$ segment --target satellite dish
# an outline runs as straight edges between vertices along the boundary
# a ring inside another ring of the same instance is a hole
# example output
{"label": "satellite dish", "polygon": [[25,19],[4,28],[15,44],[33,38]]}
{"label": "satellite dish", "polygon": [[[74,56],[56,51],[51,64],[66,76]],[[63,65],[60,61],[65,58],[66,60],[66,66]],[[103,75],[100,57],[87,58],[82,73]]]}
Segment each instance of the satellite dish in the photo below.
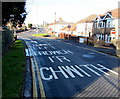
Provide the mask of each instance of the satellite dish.
{"label": "satellite dish", "polygon": [[71,25],[68,25],[68,28],[71,28]]}

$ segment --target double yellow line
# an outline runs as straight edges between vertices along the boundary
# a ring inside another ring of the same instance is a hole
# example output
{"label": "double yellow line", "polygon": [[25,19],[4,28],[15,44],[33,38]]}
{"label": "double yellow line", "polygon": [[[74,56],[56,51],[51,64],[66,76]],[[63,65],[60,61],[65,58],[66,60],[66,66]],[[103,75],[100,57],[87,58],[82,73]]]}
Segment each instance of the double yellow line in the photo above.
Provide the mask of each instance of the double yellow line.
{"label": "double yellow line", "polygon": [[[32,76],[33,82],[32,80],[33,84],[33,98],[38,98],[38,94],[36,82],[36,75],[38,78],[38,80],[40,92],[41,99],[42,98],[46,99],[45,93],[42,81],[40,72],[38,66],[37,62],[35,58],[34,54],[31,53],[33,53],[31,49],[32,49],[28,42],[26,40],[26,43],[29,49],[30,54],[34,56],[32,57],[31,58],[31,66],[32,72]],[[35,73],[35,69],[33,68],[36,68],[37,76]]]}

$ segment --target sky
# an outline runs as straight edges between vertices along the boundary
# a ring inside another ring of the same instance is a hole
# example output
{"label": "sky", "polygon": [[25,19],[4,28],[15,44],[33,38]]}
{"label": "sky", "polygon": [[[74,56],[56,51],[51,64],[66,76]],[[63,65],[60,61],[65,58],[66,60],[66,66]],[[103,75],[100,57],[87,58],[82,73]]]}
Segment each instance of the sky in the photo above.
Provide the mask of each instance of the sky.
{"label": "sky", "polygon": [[[28,14],[25,21],[26,24],[30,23],[35,24],[36,24],[40,25],[44,23],[42,22],[53,23],[56,18],[57,22],[59,19],[60,18],[61,18],[67,22],[73,22],[75,23],[87,17],[92,14],[98,14],[96,15],[103,14],[108,11],[109,11],[118,7],[118,3],[120,0],[26,0],[26,10],[28,13]],[[56,16],[55,14],[56,11]]]}

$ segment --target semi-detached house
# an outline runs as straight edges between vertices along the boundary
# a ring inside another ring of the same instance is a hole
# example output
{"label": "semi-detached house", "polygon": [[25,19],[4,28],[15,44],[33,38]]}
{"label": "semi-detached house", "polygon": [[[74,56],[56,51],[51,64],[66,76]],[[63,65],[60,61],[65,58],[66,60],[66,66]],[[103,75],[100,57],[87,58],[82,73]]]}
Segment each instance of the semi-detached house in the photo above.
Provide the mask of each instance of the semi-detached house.
{"label": "semi-detached house", "polygon": [[111,40],[119,38],[118,37],[118,29],[117,24],[118,26],[118,21],[120,18],[120,13],[118,13],[118,9],[120,10],[120,8],[115,9],[110,11],[109,11],[106,13],[102,15],[99,15],[95,18],[93,26],[93,32],[96,37],[97,41],[101,41],[102,40],[106,42],[107,43],[111,43]]}
{"label": "semi-detached house", "polygon": [[93,23],[94,19],[98,16],[95,14],[93,14],[89,16],[84,19],[81,20],[76,23],[77,24],[77,28],[76,31],[80,37],[81,36],[88,37],[92,35]]}

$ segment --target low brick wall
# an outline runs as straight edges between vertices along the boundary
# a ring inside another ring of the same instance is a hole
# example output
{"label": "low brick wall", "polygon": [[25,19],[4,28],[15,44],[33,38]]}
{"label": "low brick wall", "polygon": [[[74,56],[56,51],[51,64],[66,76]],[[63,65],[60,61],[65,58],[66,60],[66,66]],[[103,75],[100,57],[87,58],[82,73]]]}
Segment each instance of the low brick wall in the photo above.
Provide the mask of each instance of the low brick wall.
{"label": "low brick wall", "polygon": [[93,45],[96,46],[100,46],[105,45],[105,42],[103,40],[99,41],[96,39],[93,40]]}
{"label": "low brick wall", "polygon": [[115,39],[111,41],[116,48],[116,52],[117,56],[119,56],[120,58],[120,39]]}
{"label": "low brick wall", "polygon": [[70,40],[72,40],[76,42],[79,42],[79,37],[74,36],[70,36],[69,39]]}
{"label": "low brick wall", "polygon": [[119,56],[120,58],[120,40],[117,40],[116,44],[117,42],[116,47],[116,52],[117,56]]}

